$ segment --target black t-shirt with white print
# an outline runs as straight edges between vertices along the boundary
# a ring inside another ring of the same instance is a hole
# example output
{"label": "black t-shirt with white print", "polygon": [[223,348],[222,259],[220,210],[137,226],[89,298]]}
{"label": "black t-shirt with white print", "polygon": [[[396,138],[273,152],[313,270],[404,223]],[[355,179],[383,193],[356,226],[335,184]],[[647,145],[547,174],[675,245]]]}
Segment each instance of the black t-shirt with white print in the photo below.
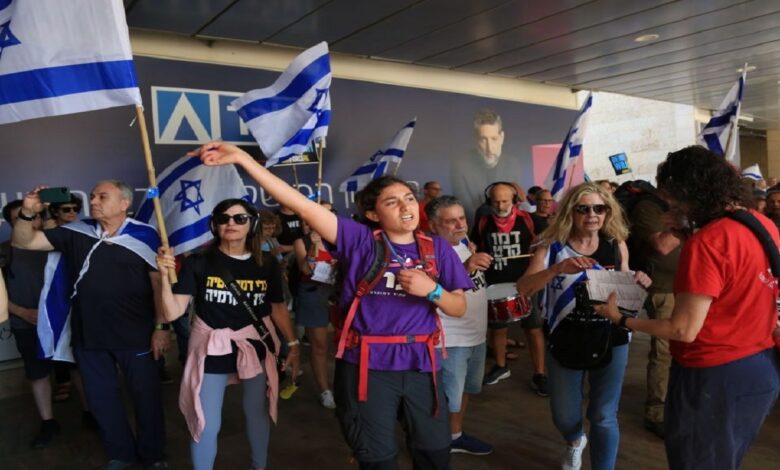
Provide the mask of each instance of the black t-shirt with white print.
{"label": "black t-shirt with white print", "polygon": [[[251,318],[243,306],[234,300],[232,293],[219,276],[219,269],[212,265],[210,252],[191,256],[185,259],[179,277],[179,282],[173,286],[173,293],[192,295],[195,303],[196,314],[210,327],[216,329],[227,328],[238,330],[252,324]],[[271,303],[283,303],[282,278],[278,262],[271,256],[264,256],[262,266],[258,265],[252,256],[242,259],[232,258],[217,249],[216,257],[233,276],[255,310],[255,314],[260,318],[271,314]],[[236,372],[236,345],[232,341],[232,353],[224,356],[206,356],[204,373],[224,374]],[[261,342],[249,340],[253,343],[261,361],[265,358],[265,347]]]}

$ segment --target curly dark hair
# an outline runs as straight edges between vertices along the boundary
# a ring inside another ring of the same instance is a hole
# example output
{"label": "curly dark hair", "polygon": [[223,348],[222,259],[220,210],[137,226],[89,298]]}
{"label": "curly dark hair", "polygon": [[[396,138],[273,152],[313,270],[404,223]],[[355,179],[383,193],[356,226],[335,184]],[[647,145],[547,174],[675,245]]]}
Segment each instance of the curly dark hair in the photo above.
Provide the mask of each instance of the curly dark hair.
{"label": "curly dark hair", "polygon": [[356,201],[363,212],[370,211],[374,211],[376,207],[376,203],[382,191],[386,188],[395,184],[401,184],[405,186],[414,194],[414,191],[410,185],[405,181],[394,176],[386,175],[372,181],[361,191],[356,196]]}
{"label": "curly dark hair", "polygon": [[713,220],[723,216],[727,207],[742,202],[745,193],[741,183],[739,171],[722,157],[701,146],[689,146],[675,152],[669,153],[666,160],[659,165],[656,178],[659,190],[689,207],[687,217],[694,227],[701,227]]}

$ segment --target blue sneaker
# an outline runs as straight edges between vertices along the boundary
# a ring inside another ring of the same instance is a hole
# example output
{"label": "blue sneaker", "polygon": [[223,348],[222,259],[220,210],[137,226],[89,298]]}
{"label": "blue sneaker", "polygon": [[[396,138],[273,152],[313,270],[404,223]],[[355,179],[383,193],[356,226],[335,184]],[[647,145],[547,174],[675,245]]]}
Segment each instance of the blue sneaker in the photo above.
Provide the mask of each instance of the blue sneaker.
{"label": "blue sneaker", "polygon": [[493,446],[472,436],[462,433],[461,436],[451,442],[450,453],[464,453],[474,455],[479,455],[479,456],[491,454],[493,451]]}

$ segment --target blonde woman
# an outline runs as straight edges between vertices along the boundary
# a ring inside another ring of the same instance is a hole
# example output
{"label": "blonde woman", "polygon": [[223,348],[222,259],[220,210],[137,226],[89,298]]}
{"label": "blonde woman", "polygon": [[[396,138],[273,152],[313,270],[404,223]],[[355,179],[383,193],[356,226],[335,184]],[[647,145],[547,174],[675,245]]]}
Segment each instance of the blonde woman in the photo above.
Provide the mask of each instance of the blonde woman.
{"label": "blonde woman", "polygon": [[[540,237],[541,244],[524,275],[518,282],[518,292],[530,296],[542,290],[542,309],[548,334],[547,363],[553,421],[567,443],[562,469],[580,469],[583,450],[588,442],[583,426],[582,405],[586,376],[590,382],[587,415],[590,422],[591,466],[594,470],[615,468],[619,438],[617,414],[623,379],[628,357],[629,332],[597,316],[581,292],[586,268],[628,271],[628,252],[624,241],[628,234],[620,206],[602,186],[587,182],[570,189],[560,204],[558,214]],[[651,281],[644,273],[638,272],[635,276],[636,281],[646,287]]]}

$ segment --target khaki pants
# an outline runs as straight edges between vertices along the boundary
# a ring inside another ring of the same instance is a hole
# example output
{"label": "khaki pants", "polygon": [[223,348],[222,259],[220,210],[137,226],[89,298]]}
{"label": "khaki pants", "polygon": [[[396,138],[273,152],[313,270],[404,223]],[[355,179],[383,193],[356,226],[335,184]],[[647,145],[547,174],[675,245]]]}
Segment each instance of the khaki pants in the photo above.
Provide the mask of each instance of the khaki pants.
{"label": "khaki pants", "polygon": [[[647,376],[647,394],[645,408],[645,419],[655,423],[662,423],[664,419],[664,409],[671,363],[671,358],[668,340],[652,337],[650,351],[648,355]],[[654,311],[647,311],[650,319],[670,319],[674,306],[674,293],[652,293],[651,298]]]}

